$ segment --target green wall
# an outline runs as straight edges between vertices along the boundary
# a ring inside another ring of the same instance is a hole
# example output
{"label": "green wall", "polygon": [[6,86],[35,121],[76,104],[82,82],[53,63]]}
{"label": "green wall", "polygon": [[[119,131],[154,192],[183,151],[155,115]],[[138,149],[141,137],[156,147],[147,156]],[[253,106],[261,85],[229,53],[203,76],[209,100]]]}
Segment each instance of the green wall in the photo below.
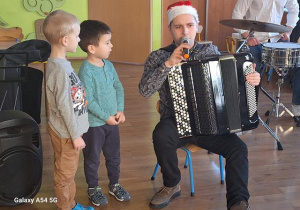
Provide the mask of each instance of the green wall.
{"label": "green wall", "polygon": [[[35,39],[35,34],[34,21],[38,19],[45,18],[45,16],[41,16],[38,12],[34,11],[27,11],[24,7],[24,1],[30,1],[28,0],[1,0],[0,11],[0,18],[9,24],[4,28],[17,27],[21,27],[23,31],[24,36],[23,40],[30,39]],[[152,0],[152,37],[152,49],[155,50],[161,47],[161,0]],[[53,10],[61,9],[71,13],[77,16],[80,21],[88,19],[88,0],[65,0],[65,2],[62,6],[58,8],[54,8]],[[77,53],[68,53],[68,57],[85,57],[86,55],[78,46]]]}
{"label": "green wall", "polygon": [[[23,40],[30,39],[34,39],[36,34],[32,34],[35,32],[34,21],[38,19],[45,18],[45,16],[41,16],[38,12],[32,11],[27,11],[24,7],[24,0],[0,0],[1,1],[0,6],[0,18],[9,24],[4,28],[17,27],[22,28],[24,36]],[[80,21],[88,19],[88,0],[66,0],[62,6],[58,8],[54,8],[53,10],[61,9],[73,14],[77,16]],[[69,53],[67,57],[85,57],[86,55],[78,46],[77,53]],[[36,2],[35,0],[30,2]],[[27,2],[30,0],[25,0]]]}
{"label": "green wall", "polygon": [[161,5],[161,1],[163,0],[153,0],[152,17],[152,50],[156,50],[161,47],[161,18],[162,20],[161,13],[162,15],[161,9],[162,11]]}

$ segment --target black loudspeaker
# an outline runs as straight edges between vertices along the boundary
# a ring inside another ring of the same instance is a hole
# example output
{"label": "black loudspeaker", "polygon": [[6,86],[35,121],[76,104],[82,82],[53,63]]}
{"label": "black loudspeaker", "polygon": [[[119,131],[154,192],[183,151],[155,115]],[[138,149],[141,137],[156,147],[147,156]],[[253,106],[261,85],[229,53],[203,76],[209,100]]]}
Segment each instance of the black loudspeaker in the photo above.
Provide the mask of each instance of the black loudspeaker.
{"label": "black loudspeaker", "polygon": [[23,112],[15,110],[5,110],[0,112],[0,206],[15,206],[21,204],[20,201],[16,202],[16,199],[26,199],[33,198],[38,192],[41,186],[43,162],[42,157],[42,145],[39,128],[34,119],[27,114]]}

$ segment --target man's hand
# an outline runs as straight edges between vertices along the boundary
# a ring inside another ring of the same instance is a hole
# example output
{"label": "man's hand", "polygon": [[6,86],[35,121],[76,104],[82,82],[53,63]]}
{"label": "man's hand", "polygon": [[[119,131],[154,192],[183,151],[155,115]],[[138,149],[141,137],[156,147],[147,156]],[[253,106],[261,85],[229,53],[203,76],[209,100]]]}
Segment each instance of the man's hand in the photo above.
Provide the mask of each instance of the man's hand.
{"label": "man's hand", "polygon": [[291,30],[288,32],[283,33],[281,39],[282,41],[289,42],[290,40],[290,36],[293,30],[293,28],[289,26],[286,26]]}
{"label": "man's hand", "polygon": [[179,45],[174,51],[170,57],[165,63],[166,67],[170,68],[177,64],[178,64],[183,60],[185,60],[185,58],[183,58],[183,50],[184,48],[188,48],[189,49],[193,47],[188,45],[190,44],[186,43],[183,43]]}
{"label": "man's hand", "polygon": [[261,44],[259,40],[255,37],[249,37],[247,41],[248,46],[253,46],[260,45]]}
{"label": "man's hand", "polygon": [[248,31],[244,32],[242,35],[241,33],[242,38],[246,39],[248,36],[247,43],[248,46],[253,46],[260,45],[260,41],[255,37],[248,37],[249,36],[249,32]]}
{"label": "man's hand", "polygon": [[[246,80],[250,85],[255,86],[259,85],[261,78],[260,79],[260,74],[254,70],[254,72],[249,74],[246,76]],[[253,69],[255,69],[255,65],[252,66],[254,66]]]}
{"label": "man's hand", "polygon": [[281,39],[281,40],[285,42],[289,42],[290,40],[290,33],[283,33]]}

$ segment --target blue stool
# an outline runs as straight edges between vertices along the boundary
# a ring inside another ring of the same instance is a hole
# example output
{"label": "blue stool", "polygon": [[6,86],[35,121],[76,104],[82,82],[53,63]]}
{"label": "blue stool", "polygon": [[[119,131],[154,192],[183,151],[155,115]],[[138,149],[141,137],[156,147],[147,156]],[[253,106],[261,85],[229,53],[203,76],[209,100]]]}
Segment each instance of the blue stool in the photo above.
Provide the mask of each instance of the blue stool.
{"label": "blue stool", "polygon": [[[194,185],[193,169],[192,162],[191,152],[193,152],[202,149],[200,148],[195,145],[192,146],[200,149],[195,150],[191,149],[189,145],[183,147],[179,147],[186,152],[186,158],[184,166],[184,168],[187,168],[189,165],[190,183],[191,191],[191,195],[193,198],[195,194]],[[220,171],[221,180],[221,184],[224,184],[224,174],[223,157],[220,155],[219,155]],[[159,169],[160,165],[157,163],[154,170],[151,180],[154,180]]]}

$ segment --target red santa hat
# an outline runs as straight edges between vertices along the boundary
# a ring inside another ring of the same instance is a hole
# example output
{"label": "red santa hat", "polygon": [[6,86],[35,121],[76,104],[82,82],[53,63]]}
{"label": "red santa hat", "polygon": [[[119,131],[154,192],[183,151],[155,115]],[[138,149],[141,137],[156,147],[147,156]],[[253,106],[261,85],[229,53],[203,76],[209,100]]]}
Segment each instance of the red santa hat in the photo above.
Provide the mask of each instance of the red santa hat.
{"label": "red santa hat", "polygon": [[168,20],[168,24],[170,24],[173,19],[179,15],[184,14],[190,14],[194,16],[198,24],[199,20],[197,10],[193,7],[190,1],[180,1],[175,3],[174,3],[169,6],[168,6],[167,10]]}

